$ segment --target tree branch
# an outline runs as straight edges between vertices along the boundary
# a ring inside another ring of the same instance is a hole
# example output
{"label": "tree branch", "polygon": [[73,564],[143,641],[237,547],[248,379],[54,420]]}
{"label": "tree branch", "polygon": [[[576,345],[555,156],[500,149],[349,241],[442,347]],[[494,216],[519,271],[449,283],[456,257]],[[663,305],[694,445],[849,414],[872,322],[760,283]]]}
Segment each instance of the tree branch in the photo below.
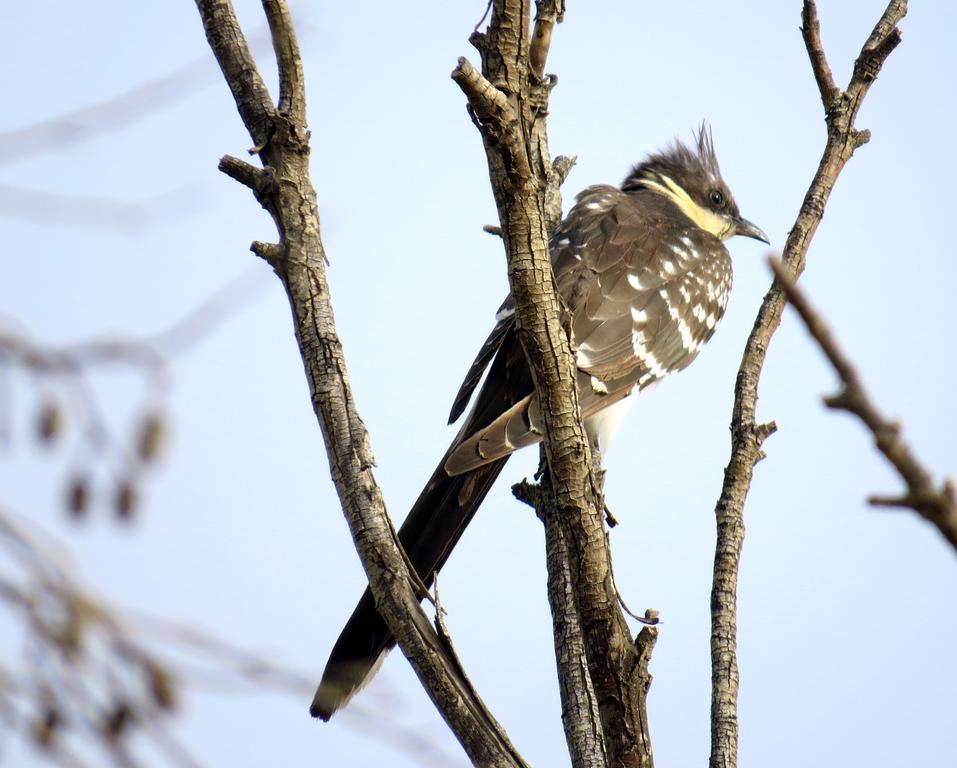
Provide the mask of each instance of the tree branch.
{"label": "tree branch", "polygon": [[295,35],[285,0],[263,0],[277,55],[280,80],[279,110],[272,103],[246,44],[229,0],[195,0],[210,44],[270,179],[267,185],[247,168],[227,158],[220,162],[223,170],[255,190],[260,203],[272,215],[281,239],[277,245],[255,243],[253,249],[270,262],[286,289],[313,404],[323,433],[333,480],[380,613],[438,709],[475,764],[486,766],[521,766],[525,765],[505,734],[456,667],[424,613],[372,471],[374,459],[369,438],[353,398],[341,343],[336,331],[325,267],[325,254],[321,240],[316,195],[309,176],[309,133],[306,126],[303,75]]}
{"label": "tree branch", "polygon": [[573,577],[570,569],[571,555],[553,504],[545,496],[546,490],[540,485],[523,481],[512,487],[515,497],[535,509],[545,526],[547,546],[547,591],[552,618],[562,713],[562,720],[572,765],[578,768],[604,768],[606,750],[602,729],[594,727],[601,722],[600,708],[589,673],[584,633],[578,616]]}
{"label": "tree branch", "polygon": [[263,6],[271,34],[279,75],[279,90],[278,111],[296,121],[306,123],[305,103],[306,105],[303,67],[290,12],[284,0],[263,0]]}
{"label": "tree branch", "polygon": [[241,117],[256,146],[260,146],[267,140],[270,122],[276,113],[267,88],[259,73],[231,4],[230,0],[197,0],[207,39],[233,95]]}
{"label": "tree branch", "polygon": [[[737,720],[738,670],[736,655],[736,597],[738,570],[744,534],[743,510],[756,463],[762,458],[761,444],[774,430],[773,425],[758,425],[756,418],[757,389],[769,342],[779,324],[786,297],[779,283],[773,284],[765,297],[746,345],[737,378],[731,426],[732,449],[715,511],[718,531],[711,602],[712,608],[712,743],[710,761],[711,768],[734,768],[737,764],[738,725]],[[883,63],[900,40],[900,33],[896,26],[906,13],[907,0],[891,0],[862,49],[847,89],[841,93],[835,86],[821,46],[816,6],[813,0],[805,0],[802,31],[825,108],[828,138],[821,160],[785,246],[783,260],[795,280],[803,271],[808,249],[839,173],[858,147],[867,141],[868,133],[854,128],[854,121],[860,106]]]}
{"label": "tree branch", "polygon": [[832,72],[826,58],[820,36],[820,27],[817,12],[816,5],[812,2],[804,4],[802,11],[802,34],[809,57],[813,73],[816,79],[825,111],[829,111],[840,100],[841,92],[834,80]]}
{"label": "tree branch", "polygon": [[829,328],[795,284],[782,264],[773,258],[768,260],[789,302],[799,314],[812,338],[816,341],[841,379],[843,389],[836,395],[824,398],[825,404],[830,408],[846,411],[858,417],[871,432],[877,447],[895,469],[907,486],[907,493],[896,497],[870,497],[869,502],[874,506],[910,508],[935,525],[944,537],[953,547],[957,548],[957,503],[953,481],[949,480],[936,487],[931,474],[901,438],[899,424],[882,416],[872,402],[855,368],[839,347]]}
{"label": "tree branch", "polygon": [[540,79],[544,77],[544,68],[551,41],[551,37],[555,24],[563,22],[565,7],[564,0],[536,0],[536,13],[534,30],[531,44],[529,57],[532,70],[536,77]]}
{"label": "tree branch", "polygon": [[[482,75],[463,58],[451,75],[467,95],[472,116],[482,135],[508,259],[509,282],[516,305],[516,328],[530,366],[545,423],[544,449],[549,469],[536,500],[546,528],[546,552],[566,735],[575,766],[600,764],[603,741],[605,763],[614,766],[651,765],[644,710],[645,685],[639,680],[640,656],[621,611],[613,581],[603,519],[601,485],[582,424],[575,381],[575,369],[568,339],[560,321],[561,309],[553,281],[548,244],[549,225],[556,225],[557,185],[570,165],[550,160],[545,122],[548,96],[555,79],[542,77],[550,36],[533,42],[529,30],[530,0],[494,0],[488,32],[473,34],[471,40],[482,55]],[[538,19],[560,18],[561,3],[538,2]],[[583,639],[588,676],[580,674],[579,636]],[[597,700],[600,722],[595,722],[593,702]],[[557,587],[570,578],[571,591]]]}

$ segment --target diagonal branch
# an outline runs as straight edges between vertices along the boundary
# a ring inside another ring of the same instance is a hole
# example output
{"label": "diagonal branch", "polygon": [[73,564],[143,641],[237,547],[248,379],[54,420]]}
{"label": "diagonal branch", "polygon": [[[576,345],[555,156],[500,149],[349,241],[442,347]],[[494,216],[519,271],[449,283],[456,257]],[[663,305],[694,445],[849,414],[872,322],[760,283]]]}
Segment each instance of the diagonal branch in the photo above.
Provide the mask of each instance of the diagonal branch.
{"label": "diagonal branch", "polygon": [[[215,73],[204,66],[205,59],[191,60],[160,76],[96,103],[9,131],[0,131],[0,165],[10,164],[54,150],[66,149],[76,144],[119,130],[172,106],[208,85]],[[253,49],[263,48],[265,26],[249,38]]]}
{"label": "diagonal branch", "polygon": [[820,26],[815,3],[805,3],[802,12],[802,25],[801,29],[813,73],[817,82],[824,108],[828,111],[839,102],[841,94],[840,88],[835,83],[832,72],[826,58],[820,35]]}
{"label": "diagonal branch", "polygon": [[264,144],[268,136],[269,123],[276,113],[268,90],[258,71],[255,62],[231,4],[230,0],[197,0],[208,42],[213,50],[225,78],[231,89],[240,115],[256,146]]}
{"label": "diagonal branch", "polygon": [[[746,345],[736,384],[731,426],[733,447],[715,511],[718,528],[711,603],[712,607],[712,742],[710,764],[713,768],[734,768],[737,764],[738,725],[737,718],[738,670],[736,655],[736,597],[738,570],[744,534],[743,511],[756,463],[763,457],[762,443],[777,427],[756,422],[757,388],[769,343],[780,322],[786,296],[778,283],[773,284],[765,296]],[[861,51],[846,91],[836,91],[820,42],[820,34],[815,0],[804,0],[804,36],[812,67],[824,102],[828,137],[822,157],[785,246],[783,260],[795,280],[803,271],[809,246],[822,217],[833,186],[847,161],[869,137],[866,131],[859,131],[853,126],[859,107],[888,55],[900,41],[900,33],[896,26],[906,13],[907,0],[891,0]]]}
{"label": "diagonal branch", "polygon": [[855,368],[840,348],[827,325],[793,281],[784,267],[774,258],[769,263],[789,302],[799,314],[813,339],[817,342],[841,379],[843,389],[836,395],[827,397],[823,400],[828,407],[846,411],[858,417],[871,432],[878,448],[896,470],[907,487],[907,493],[896,497],[870,497],[871,505],[910,508],[935,525],[948,542],[957,549],[957,502],[953,482],[948,480],[940,487],[936,486],[931,474],[916,457],[901,437],[900,424],[884,417],[873,404]]}
{"label": "diagonal branch", "polygon": [[279,244],[255,243],[252,248],[270,263],[281,280],[289,298],[296,335],[315,410],[324,436],[332,478],[377,603],[377,608],[435,704],[475,764],[491,766],[524,766],[523,761],[455,664],[424,613],[372,470],[374,460],[370,440],[354,401],[340,339],[337,335],[329,292],[316,196],[309,174],[309,133],[305,124],[305,101],[301,62],[285,0],[263,0],[279,62],[280,105],[278,110],[272,103],[246,45],[229,0],[195,0],[210,43],[265,169],[261,172],[230,157],[221,161],[220,168],[253,189],[261,205],[271,213],[279,233]]}

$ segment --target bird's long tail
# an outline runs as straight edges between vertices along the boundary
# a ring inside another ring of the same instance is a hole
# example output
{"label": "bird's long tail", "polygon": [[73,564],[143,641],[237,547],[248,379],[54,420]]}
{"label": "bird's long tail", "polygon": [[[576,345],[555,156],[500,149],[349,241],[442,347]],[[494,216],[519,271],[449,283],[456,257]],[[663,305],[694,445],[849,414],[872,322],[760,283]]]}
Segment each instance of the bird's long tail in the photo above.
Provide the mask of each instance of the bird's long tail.
{"label": "bird's long tail", "polygon": [[[428,586],[432,584],[434,575],[444,564],[507,461],[508,454],[450,477],[446,465],[449,457],[463,441],[531,393],[533,386],[525,358],[510,321],[505,321],[504,331],[497,326],[480,352],[457,398],[452,417],[456,417],[476,385],[486,364],[494,356],[485,381],[475,398],[472,410],[399,530],[399,539],[421,580]],[[313,716],[327,720],[353,696],[373,675],[386,652],[394,645],[395,641],[376,609],[371,591],[367,588],[333,648],[310,710]]]}
{"label": "bird's long tail", "polygon": [[[427,586],[431,585],[434,575],[443,565],[507,460],[507,456],[462,475],[451,477],[444,470],[447,453],[420,495],[399,531],[399,538],[419,576]],[[332,650],[310,710],[312,715],[326,721],[371,679],[383,657],[394,646],[395,641],[375,607],[374,599],[368,586]]]}

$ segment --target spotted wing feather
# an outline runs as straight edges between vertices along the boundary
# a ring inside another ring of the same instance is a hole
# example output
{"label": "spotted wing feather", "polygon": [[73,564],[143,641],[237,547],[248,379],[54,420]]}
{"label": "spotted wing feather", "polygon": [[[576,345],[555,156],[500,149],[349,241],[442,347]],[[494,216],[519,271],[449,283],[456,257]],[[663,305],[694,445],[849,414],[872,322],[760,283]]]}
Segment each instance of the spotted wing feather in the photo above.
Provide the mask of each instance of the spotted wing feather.
{"label": "spotted wing feather", "polygon": [[[646,387],[663,376],[688,366],[710,336],[724,311],[731,282],[730,258],[721,241],[670,212],[666,215],[656,194],[638,192],[646,197],[635,206],[634,193],[626,194],[613,187],[601,186],[585,190],[552,240],[553,267],[558,291],[571,316],[572,341],[575,347],[580,408],[586,418]],[[466,438],[451,452],[444,468],[453,476],[503,457],[517,449],[540,441],[543,429],[536,395],[531,394],[512,406],[484,428]]]}

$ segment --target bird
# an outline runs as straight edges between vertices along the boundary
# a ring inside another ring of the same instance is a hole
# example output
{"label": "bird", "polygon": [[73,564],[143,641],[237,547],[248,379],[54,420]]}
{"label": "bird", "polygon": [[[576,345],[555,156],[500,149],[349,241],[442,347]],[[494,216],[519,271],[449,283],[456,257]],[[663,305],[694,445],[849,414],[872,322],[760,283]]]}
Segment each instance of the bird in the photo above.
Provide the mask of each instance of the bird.
{"label": "bird", "polygon": [[[663,378],[687,367],[714,333],[724,313],[732,285],[732,261],[724,242],[737,235],[770,243],[762,230],[742,216],[719,169],[710,128],[702,123],[690,145],[678,139],[635,165],[620,186],[596,185],[584,189],[549,241],[555,287],[564,307],[575,364],[580,407],[591,447],[605,453],[623,415],[639,394]],[[514,301],[509,295],[496,313],[494,326],[467,373],[453,403],[449,423],[455,423],[475,396],[471,410],[398,532],[399,539],[424,586],[430,586],[513,451],[542,441],[543,421],[527,361],[516,334]],[[367,588],[333,648],[310,710],[312,715],[326,721],[372,678],[394,642]]]}

